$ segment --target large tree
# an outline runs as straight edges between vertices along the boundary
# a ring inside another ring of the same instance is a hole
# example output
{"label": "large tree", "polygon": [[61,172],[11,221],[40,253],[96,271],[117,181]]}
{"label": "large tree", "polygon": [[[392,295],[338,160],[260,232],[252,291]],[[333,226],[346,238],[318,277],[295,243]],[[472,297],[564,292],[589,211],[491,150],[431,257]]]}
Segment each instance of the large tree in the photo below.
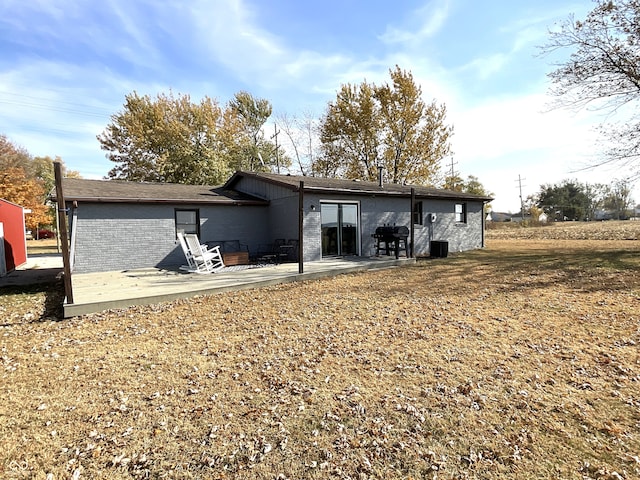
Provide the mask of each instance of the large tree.
{"label": "large tree", "polygon": [[587,191],[585,185],[573,180],[565,180],[559,184],[550,184],[542,185],[538,198],[538,202],[537,206],[547,213],[550,218],[561,221],[566,220],[583,220],[587,219],[591,200],[587,195]]}
{"label": "large tree", "polygon": [[256,99],[247,91],[239,91],[229,103],[230,110],[237,115],[243,130],[236,140],[239,145],[241,153],[233,163],[236,169],[256,171],[268,171],[271,165],[279,170],[279,168],[290,164],[287,158],[278,151],[276,146],[265,138],[263,128],[272,113],[272,105],[267,99]]}
{"label": "large tree", "polygon": [[46,194],[43,185],[43,181],[27,176],[23,168],[19,167],[11,167],[6,169],[0,170],[0,197],[26,208],[30,211],[25,217],[26,228],[30,230],[36,231],[40,225],[48,225],[52,224],[49,209],[45,204],[45,198]]}
{"label": "large tree", "polygon": [[637,160],[640,154],[640,118],[637,105],[640,98],[640,0],[596,0],[594,7],[583,20],[577,20],[572,16],[560,26],[559,30],[550,33],[550,42],[542,49],[547,53],[567,49],[572,52],[568,59],[556,65],[558,67],[548,75],[553,83],[552,92],[564,106],[577,107],[591,106],[605,109],[607,113],[618,112],[620,116],[607,115],[603,129],[609,138],[604,159],[595,165],[611,162],[634,166],[636,173],[640,173]]}
{"label": "large tree", "polygon": [[263,138],[262,127],[271,113],[271,106],[267,100],[255,99],[246,92],[239,92],[224,109],[216,101],[206,96],[197,103],[191,101],[189,95],[159,94],[154,98],[133,93],[126,96],[124,110],[111,117],[111,122],[102,134],[97,137],[108,158],[117,164],[108,174],[109,178],[137,181],[166,182],[192,184],[220,184],[236,169],[267,170],[276,162],[276,152],[271,143]]}
{"label": "large tree", "polygon": [[32,174],[32,157],[26,149],[13,143],[4,134],[0,134],[0,170],[6,170],[10,168],[21,168],[27,174]]}
{"label": "large tree", "polygon": [[450,139],[453,127],[446,125],[446,107],[433,101],[427,105],[422,99],[421,89],[415,82],[411,73],[397,67],[390,71],[391,82],[379,86],[365,82],[358,85],[347,84],[342,86],[335,101],[330,103],[320,123],[320,139],[322,147],[322,156],[314,161],[314,174],[374,180],[378,177],[378,167],[383,167],[386,179],[393,183],[408,183],[431,184],[435,182],[439,167],[439,161],[450,153]]}
{"label": "large tree", "polygon": [[380,108],[384,147],[383,156],[385,168],[391,183],[433,183],[436,173],[439,169],[439,162],[451,152],[449,140],[453,129],[445,123],[446,115],[446,105],[438,105],[435,100],[428,104],[423,101],[421,89],[415,82],[411,73],[402,70],[397,65],[395,70],[390,71],[392,83],[376,87],[375,92]]}
{"label": "large tree", "polygon": [[[441,187],[448,190],[492,197],[494,194],[488,191],[476,176],[472,175],[468,175],[467,179],[465,180],[456,173],[451,174],[446,177]],[[484,208],[486,213],[492,210],[491,204],[485,204]]]}
{"label": "large tree", "polygon": [[188,95],[159,94],[155,99],[148,96],[140,96],[134,92],[126,96],[124,110],[112,116],[111,121],[104,132],[97,137],[108,158],[117,164],[108,174],[110,178],[137,181],[152,181],[195,184],[217,184],[226,179],[232,170],[230,161],[240,153],[235,141],[242,129],[238,117],[222,109],[217,102],[206,96],[198,103],[193,103]]}
{"label": "large tree", "polygon": [[347,84],[342,86],[334,102],[329,103],[324,117],[320,122],[320,138],[322,154],[313,164],[313,173],[320,176],[375,180],[377,173],[377,167],[381,161],[380,145],[382,140],[381,134],[379,110],[374,97],[374,86],[364,82],[358,86]]}
{"label": "large tree", "polygon": [[50,156],[38,156],[33,157],[30,169],[33,177],[42,181],[45,193],[49,194],[55,186],[55,182],[54,163],[60,163],[63,177],[70,178],[81,178],[79,171],[71,170],[67,168],[62,158],[57,155],[54,159]]}
{"label": "large tree", "polygon": [[631,191],[631,186],[628,180],[616,180],[606,188],[602,201],[604,208],[609,211],[615,219],[623,219],[628,218],[632,204]]}
{"label": "large tree", "polygon": [[[32,212],[26,216],[27,229],[35,230],[40,226],[47,226],[55,224],[55,210],[46,205],[47,197],[54,185],[54,169],[53,165],[54,159],[48,156],[42,157],[34,157],[24,148],[13,143],[4,135],[0,135],[0,197],[24,207]],[[64,176],[79,178],[79,172],[67,170],[61,158],[56,156],[55,161],[61,162]]]}

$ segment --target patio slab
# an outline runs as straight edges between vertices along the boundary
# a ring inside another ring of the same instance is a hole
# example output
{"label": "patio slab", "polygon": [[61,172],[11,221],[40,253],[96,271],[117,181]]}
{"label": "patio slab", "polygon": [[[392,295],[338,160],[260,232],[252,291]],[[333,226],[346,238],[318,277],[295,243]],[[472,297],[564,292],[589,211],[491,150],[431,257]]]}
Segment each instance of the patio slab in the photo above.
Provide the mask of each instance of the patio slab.
{"label": "patio slab", "polygon": [[0,288],[4,287],[27,286],[54,282],[62,275],[63,267],[62,256],[59,254],[29,254],[27,258],[27,262],[6,275],[0,278]]}
{"label": "patio slab", "polygon": [[374,269],[390,268],[416,263],[413,258],[374,257],[369,258],[357,257],[343,259],[327,259],[316,262],[308,262],[304,264],[304,273],[298,273],[298,263],[287,263],[240,270],[231,269],[212,274],[202,274],[186,273],[175,270],[147,269],[79,274],[72,274],[72,281],[74,304],[65,303],[63,307],[65,317],[79,316],[111,309],[124,308],[136,305],[145,305],[202,295],[207,295],[325,277],[341,274]]}

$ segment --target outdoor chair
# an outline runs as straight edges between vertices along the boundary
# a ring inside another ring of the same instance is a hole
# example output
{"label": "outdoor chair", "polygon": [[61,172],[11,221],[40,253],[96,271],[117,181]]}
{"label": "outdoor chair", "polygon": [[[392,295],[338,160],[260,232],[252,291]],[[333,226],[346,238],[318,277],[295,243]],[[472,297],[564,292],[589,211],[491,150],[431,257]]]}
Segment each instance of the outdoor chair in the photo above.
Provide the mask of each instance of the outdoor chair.
{"label": "outdoor chair", "polygon": [[274,251],[278,259],[278,263],[281,263],[287,261],[289,257],[289,252],[292,247],[291,245],[286,243],[285,239],[275,239],[274,244]]}
{"label": "outdoor chair", "polygon": [[257,251],[256,259],[260,262],[271,263],[275,263],[278,257],[274,250],[274,246],[271,244],[262,244],[258,246]]}
{"label": "outdoor chair", "polygon": [[179,232],[178,231],[177,236],[180,244],[184,254],[187,261],[187,265],[180,266],[180,270],[187,271],[195,271],[197,268],[191,252],[188,247],[183,233]]}
{"label": "outdoor chair", "polygon": [[[202,245],[196,234],[185,234],[184,239],[191,256],[192,266],[186,271],[197,273],[213,273],[218,271],[225,267],[219,246],[217,246],[210,249],[207,249],[206,245]],[[189,259],[187,256],[187,260],[189,263]]]}
{"label": "outdoor chair", "polygon": [[292,262],[297,262],[299,257],[299,243],[298,239],[289,239],[287,242],[288,245],[292,245],[288,252],[288,256],[287,261]]}
{"label": "outdoor chair", "polygon": [[269,263],[279,263],[295,261],[297,260],[298,242],[293,240],[285,241],[285,239],[279,238],[280,239],[275,239],[273,244],[261,245],[258,248],[257,260]]}

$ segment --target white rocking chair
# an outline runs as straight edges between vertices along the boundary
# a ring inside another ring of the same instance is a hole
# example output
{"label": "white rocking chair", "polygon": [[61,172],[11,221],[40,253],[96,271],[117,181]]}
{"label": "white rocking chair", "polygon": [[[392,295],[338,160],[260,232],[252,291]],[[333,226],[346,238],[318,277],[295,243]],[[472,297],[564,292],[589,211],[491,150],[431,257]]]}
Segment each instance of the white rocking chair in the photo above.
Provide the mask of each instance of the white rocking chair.
{"label": "white rocking chair", "polygon": [[185,250],[185,256],[189,265],[182,269],[190,272],[201,273],[213,273],[218,271],[225,267],[219,246],[214,247],[210,249],[200,243],[196,234],[184,234],[184,239],[188,252]]}
{"label": "white rocking chair", "polygon": [[179,232],[178,231],[177,236],[180,244],[184,254],[187,261],[187,265],[180,266],[180,270],[187,271],[196,271],[197,269],[196,264],[194,260],[191,252],[188,247],[183,233]]}

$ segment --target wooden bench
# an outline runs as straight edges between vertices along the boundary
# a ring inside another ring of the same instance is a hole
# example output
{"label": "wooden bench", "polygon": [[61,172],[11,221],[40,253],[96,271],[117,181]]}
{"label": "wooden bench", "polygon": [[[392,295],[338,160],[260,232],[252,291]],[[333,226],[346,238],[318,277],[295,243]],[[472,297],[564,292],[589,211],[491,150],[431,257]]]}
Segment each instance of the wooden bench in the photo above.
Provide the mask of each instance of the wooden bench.
{"label": "wooden bench", "polygon": [[210,241],[206,242],[207,246],[210,247],[219,246],[220,248],[225,266],[244,265],[249,264],[249,253],[248,246],[242,243],[238,240],[224,240],[220,241]]}
{"label": "wooden bench", "polygon": [[245,265],[249,264],[249,252],[233,252],[229,253],[223,253],[222,255],[225,266],[241,265]]}

